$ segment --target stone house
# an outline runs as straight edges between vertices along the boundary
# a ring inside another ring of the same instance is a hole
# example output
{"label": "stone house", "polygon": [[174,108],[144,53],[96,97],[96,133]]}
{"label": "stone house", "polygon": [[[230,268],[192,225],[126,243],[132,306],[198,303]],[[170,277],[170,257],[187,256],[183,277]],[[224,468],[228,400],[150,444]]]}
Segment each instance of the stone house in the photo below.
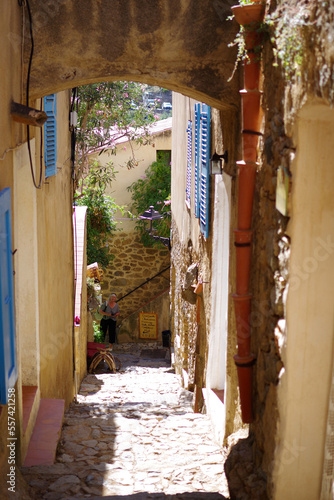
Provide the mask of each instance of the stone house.
{"label": "stone house", "polygon": [[[174,109],[173,123],[172,198],[171,308],[176,370],[180,374],[184,387],[194,392],[194,411],[202,411],[204,407],[211,416],[218,441],[223,445],[226,427],[233,432],[233,422],[241,421],[238,414],[236,373],[231,360],[234,349],[233,318],[229,310],[230,281],[233,274],[230,263],[230,237],[235,196],[234,178],[226,174],[211,175],[208,171],[211,155],[216,151],[221,154],[227,143],[225,136],[223,142],[220,112],[199,102],[174,93],[173,97]],[[205,177],[207,198],[203,200],[201,180]],[[203,169],[202,153],[205,157],[207,172]]]}
{"label": "stone house", "polygon": [[[161,244],[159,248],[145,247],[141,241],[135,228],[136,218],[130,218],[128,213],[118,211],[115,215],[118,225],[118,230],[113,234],[108,243],[110,251],[114,256],[111,266],[103,272],[102,295],[104,301],[112,291],[117,294],[121,311],[120,321],[118,321],[118,342],[139,341],[139,323],[140,313],[157,314],[157,340],[162,341],[162,331],[170,329],[169,295],[170,251]],[[100,166],[112,162],[116,170],[115,178],[105,193],[112,197],[119,206],[123,206],[129,211],[132,202],[131,193],[127,190],[131,184],[144,176],[147,168],[161,156],[169,163],[171,159],[171,145],[172,117],[155,122],[150,129],[149,143],[138,144],[124,136],[115,140],[115,151],[108,150],[92,154],[90,158],[98,160]],[[137,163],[135,167],[128,169],[126,165],[134,156]],[[91,326],[88,333],[89,339],[93,340],[92,316],[88,315]]]}
{"label": "stone house", "polygon": [[[254,87],[247,86],[249,66],[240,67],[240,119],[211,109],[210,157],[216,151],[221,154],[227,149],[229,154],[222,176],[210,176],[209,200],[210,220],[207,236],[201,231],[200,222],[194,214],[196,173],[196,144],[191,147],[191,188],[187,183],[187,165],[189,161],[189,127],[196,135],[195,101],[174,97],[173,137],[172,194],[173,235],[172,262],[172,326],[178,371],[185,386],[194,391],[194,409],[200,411],[203,403],[212,418],[218,438],[225,441],[240,425],[239,416],[249,427],[249,437],[238,442],[231,450],[226,467],[232,498],[294,499],[332,498],[334,473],[332,440],[333,434],[333,242],[334,230],[331,158],[333,154],[333,138],[332,81],[333,61],[328,41],[333,35],[332,6],[284,1],[274,6],[267,2],[264,22],[272,16],[276,39],[263,41],[261,75]],[[239,349],[247,336],[251,347],[247,369],[252,370],[252,385],[248,388],[249,408],[239,410],[236,388],[245,390],[243,381],[237,380],[233,357],[239,370]],[[258,99],[257,123],[252,130],[258,138],[255,158],[249,158],[248,137],[251,128],[245,125],[247,91]],[[238,273],[247,259],[238,257],[238,247],[252,246],[249,288],[240,293]],[[251,303],[244,339],[236,306],[237,298]],[[292,50],[295,61],[302,46],[301,62],[290,67],[275,63],[275,45],[280,47],[287,62]],[[251,226],[240,227],[245,197],[252,207]],[[254,183],[254,196],[245,190],[245,175],[249,184]],[[286,39],[293,33],[297,45],[292,49]],[[253,240],[237,241],[239,235]],[[295,26],[290,23],[293,18],[299,20]],[[217,141],[217,126],[222,130]]]}

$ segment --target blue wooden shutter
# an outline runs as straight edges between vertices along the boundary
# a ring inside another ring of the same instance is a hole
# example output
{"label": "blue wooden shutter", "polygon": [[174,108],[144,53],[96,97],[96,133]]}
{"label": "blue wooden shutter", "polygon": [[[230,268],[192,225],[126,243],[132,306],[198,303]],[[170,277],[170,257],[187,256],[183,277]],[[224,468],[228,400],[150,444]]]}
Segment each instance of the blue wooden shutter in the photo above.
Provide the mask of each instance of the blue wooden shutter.
{"label": "blue wooden shutter", "polygon": [[16,347],[15,336],[15,326],[14,305],[13,282],[12,243],[11,210],[11,192],[9,187],[0,192],[0,398],[1,404],[7,404],[8,400],[8,388],[14,387],[17,377]]}
{"label": "blue wooden shutter", "polygon": [[200,177],[199,173],[200,169],[200,114],[201,112],[199,103],[196,103],[195,106],[195,216],[199,219],[200,211],[200,202],[199,198],[200,184]]}
{"label": "blue wooden shutter", "polygon": [[187,134],[187,172],[186,193],[186,203],[189,209],[191,206],[191,191],[192,169],[192,121],[190,120],[188,121]]}
{"label": "blue wooden shutter", "polygon": [[207,238],[209,233],[209,182],[210,144],[210,129],[211,111],[210,107],[205,104],[202,105],[201,122],[201,166],[200,189],[200,221],[201,231],[205,238]]}
{"label": "blue wooden shutter", "polygon": [[57,114],[57,103],[56,94],[51,94],[51,95],[44,97],[44,109],[48,117],[48,118],[44,126],[45,135],[44,136],[44,142],[45,164],[45,176],[48,177],[57,174],[57,122],[56,118]]}

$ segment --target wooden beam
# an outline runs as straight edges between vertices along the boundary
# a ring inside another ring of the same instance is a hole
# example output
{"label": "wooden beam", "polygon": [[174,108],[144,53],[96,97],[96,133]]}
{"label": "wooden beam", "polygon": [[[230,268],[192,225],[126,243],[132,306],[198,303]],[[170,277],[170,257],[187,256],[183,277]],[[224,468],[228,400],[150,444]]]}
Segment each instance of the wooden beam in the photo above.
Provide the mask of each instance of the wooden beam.
{"label": "wooden beam", "polygon": [[38,127],[42,127],[47,119],[47,114],[43,111],[34,109],[24,105],[12,101],[11,106],[11,115],[13,120],[17,122],[24,123],[24,124]]}

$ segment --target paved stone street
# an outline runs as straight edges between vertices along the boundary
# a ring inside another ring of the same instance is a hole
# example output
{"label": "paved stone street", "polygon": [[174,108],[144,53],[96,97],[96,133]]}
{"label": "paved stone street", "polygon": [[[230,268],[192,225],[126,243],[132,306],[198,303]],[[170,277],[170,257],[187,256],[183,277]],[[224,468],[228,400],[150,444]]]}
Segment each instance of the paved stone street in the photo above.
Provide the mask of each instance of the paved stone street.
{"label": "paved stone street", "polygon": [[[151,349],[129,344],[115,347],[114,352],[122,363],[122,369],[115,374],[110,373],[106,367],[98,368],[98,373],[88,375],[83,381],[76,403],[72,403],[65,416],[56,462],[53,466],[31,467],[22,470],[25,479],[32,488],[37,499],[54,500],[76,498],[86,498],[133,495],[132,499],[164,498],[205,499],[212,500],[228,498],[228,489],[224,471],[225,453],[214,441],[208,417],[202,414],[194,414],[191,407],[193,394],[181,388],[168,359],[168,350],[159,350],[152,344]],[[167,359],[162,358],[167,353]]]}

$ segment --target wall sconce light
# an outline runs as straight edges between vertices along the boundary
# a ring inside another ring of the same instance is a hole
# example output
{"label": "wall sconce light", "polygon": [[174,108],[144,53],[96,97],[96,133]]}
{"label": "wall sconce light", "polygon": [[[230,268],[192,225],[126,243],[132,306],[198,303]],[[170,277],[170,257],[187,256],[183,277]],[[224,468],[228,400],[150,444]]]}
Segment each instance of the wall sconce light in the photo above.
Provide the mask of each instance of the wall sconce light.
{"label": "wall sconce light", "polygon": [[149,209],[144,212],[139,218],[140,219],[146,221],[144,220],[150,221],[150,227],[146,229],[151,237],[156,240],[159,241],[170,250],[171,250],[171,240],[170,238],[158,236],[153,234],[154,229],[153,226],[153,221],[156,220],[160,220],[164,218],[164,216],[168,213],[162,214],[161,215],[158,211],[154,210],[154,206],[150,206]]}
{"label": "wall sconce light", "polygon": [[224,164],[228,162],[228,151],[226,150],[223,155],[219,155],[215,152],[210,159],[210,175],[223,174]]}

